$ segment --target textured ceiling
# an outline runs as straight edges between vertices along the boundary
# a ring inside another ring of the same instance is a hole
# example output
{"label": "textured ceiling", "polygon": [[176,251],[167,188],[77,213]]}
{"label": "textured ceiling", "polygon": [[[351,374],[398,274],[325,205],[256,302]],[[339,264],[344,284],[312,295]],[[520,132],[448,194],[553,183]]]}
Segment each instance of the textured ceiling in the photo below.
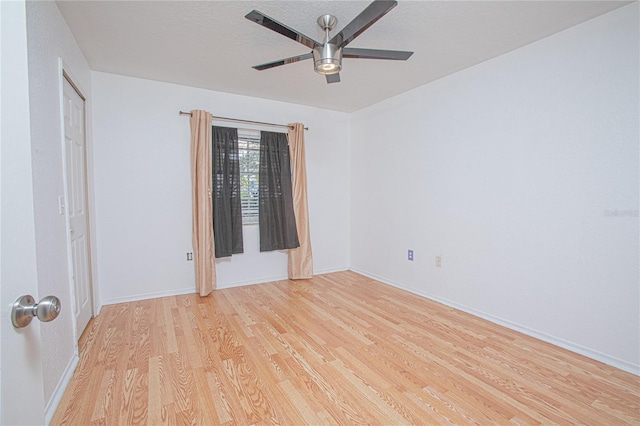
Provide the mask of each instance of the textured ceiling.
{"label": "textured ceiling", "polygon": [[368,5],[367,1],[57,1],[58,6],[93,70],[143,78],[342,111],[351,112],[525,45],[621,6],[629,2],[607,1],[400,1],[398,6],[358,37],[349,47],[415,51],[407,62],[354,59],[344,59],[340,83],[327,85],[324,77],[315,73],[311,60],[257,72],[250,66],[310,52],[306,47],[245,19],[244,15],[254,8],[316,40],[322,40],[322,32],[315,22],[318,16],[329,13],[338,17],[338,31]]}

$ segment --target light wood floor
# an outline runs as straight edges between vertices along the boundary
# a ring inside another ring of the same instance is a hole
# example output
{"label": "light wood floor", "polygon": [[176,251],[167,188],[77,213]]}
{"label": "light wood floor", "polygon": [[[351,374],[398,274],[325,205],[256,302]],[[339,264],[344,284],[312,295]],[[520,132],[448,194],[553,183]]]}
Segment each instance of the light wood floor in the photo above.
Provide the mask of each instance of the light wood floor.
{"label": "light wood floor", "polygon": [[587,424],[591,425],[640,424],[640,378],[510,330],[347,271],[315,277],[309,281],[285,281],[216,291],[211,297],[201,298],[194,294],[107,306],[91,323],[80,341],[80,362],[51,424],[202,424],[387,424]]}

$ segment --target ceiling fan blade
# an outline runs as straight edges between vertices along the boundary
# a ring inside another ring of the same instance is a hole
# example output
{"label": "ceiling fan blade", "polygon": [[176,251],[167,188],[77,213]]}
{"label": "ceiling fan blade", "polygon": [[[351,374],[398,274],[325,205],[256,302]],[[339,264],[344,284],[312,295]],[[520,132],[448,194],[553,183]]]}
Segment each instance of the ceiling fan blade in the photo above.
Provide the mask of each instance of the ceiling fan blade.
{"label": "ceiling fan blade", "polygon": [[312,49],[316,46],[321,44],[314,40],[280,23],[256,10],[253,10],[246,15],[245,18],[267,28],[298,42]]}
{"label": "ceiling fan blade", "polygon": [[289,64],[304,60],[309,59],[313,57],[312,53],[307,53],[309,54],[300,55],[279,60],[259,65],[253,66],[253,68],[260,71],[268,69],[275,67]]}
{"label": "ceiling fan blade", "polygon": [[368,28],[397,5],[397,1],[377,0],[373,2],[366,8],[329,41],[331,44],[335,44],[339,47],[343,47],[347,45]]}
{"label": "ceiling fan blade", "polygon": [[339,73],[334,73],[336,74],[327,74],[326,76],[326,80],[328,84],[340,82],[340,77]]}
{"label": "ceiling fan blade", "polygon": [[343,58],[377,59],[392,60],[407,60],[414,53],[409,51],[384,50],[372,49],[350,48],[343,48]]}

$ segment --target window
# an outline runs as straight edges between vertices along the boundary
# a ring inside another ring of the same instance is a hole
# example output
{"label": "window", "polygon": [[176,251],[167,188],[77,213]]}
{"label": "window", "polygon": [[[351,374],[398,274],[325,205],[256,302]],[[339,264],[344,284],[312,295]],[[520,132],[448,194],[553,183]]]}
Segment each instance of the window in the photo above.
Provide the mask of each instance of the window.
{"label": "window", "polygon": [[238,129],[238,143],[240,166],[241,198],[241,202],[242,218],[243,224],[257,224],[259,221],[259,174],[260,149],[260,132],[246,129]]}

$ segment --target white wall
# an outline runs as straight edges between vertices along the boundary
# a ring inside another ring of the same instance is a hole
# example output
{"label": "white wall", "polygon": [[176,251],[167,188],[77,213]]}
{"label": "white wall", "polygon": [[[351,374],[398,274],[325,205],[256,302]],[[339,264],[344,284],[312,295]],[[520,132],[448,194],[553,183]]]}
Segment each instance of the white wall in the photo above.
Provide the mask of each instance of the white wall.
{"label": "white wall", "polygon": [[[351,122],[351,269],[509,326],[639,374],[640,369],[639,219],[639,207],[638,6],[637,2],[510,53],[354,113]],[[435,255],[443,255],[442,268],[434,267]],[[407,261],[407,249],[415,249],[415,262]]]}
{"label": "white wall", "polygon": [[[191,231],[190,136],[188,117],[178,115],[179,110],[205,109],[219,116],[278,123],[302,122],[311,129],[305,135],[306,145],[311,235],[315,273],[346,269],[348,265],[349,114],[297,105],[103,73],[93,72],[96,215],[100,296],[103,304],[195,291],[193,262],[186,262],[186,252],[192,252]],[[218,288],[285,278],[287,273],[286,253],[278,252],[260,254],[258,247],[258,227],[244,226],[245,253],[217,262]]]}
{"label": "white wall", "polygon": [[88,65],[54,2],[27,2],[27,28],[32,157],[38,288],[40,296],[54,295],[60,298],[63,309],[57,320],[42,325],[43,364],[45,400],[47,404],[47,417],[51,416],[74,366],[75,334],[72,319],[72,302],[68,269],[66,217],[58,213],[58,197],[64,194],[62,159],[61,98],[59,59],[63,59],[67,70],[74,78],[76,83],[88,98],[87,111],[88,118],[87,139],[89,150],[91,149],[91,75]]}

